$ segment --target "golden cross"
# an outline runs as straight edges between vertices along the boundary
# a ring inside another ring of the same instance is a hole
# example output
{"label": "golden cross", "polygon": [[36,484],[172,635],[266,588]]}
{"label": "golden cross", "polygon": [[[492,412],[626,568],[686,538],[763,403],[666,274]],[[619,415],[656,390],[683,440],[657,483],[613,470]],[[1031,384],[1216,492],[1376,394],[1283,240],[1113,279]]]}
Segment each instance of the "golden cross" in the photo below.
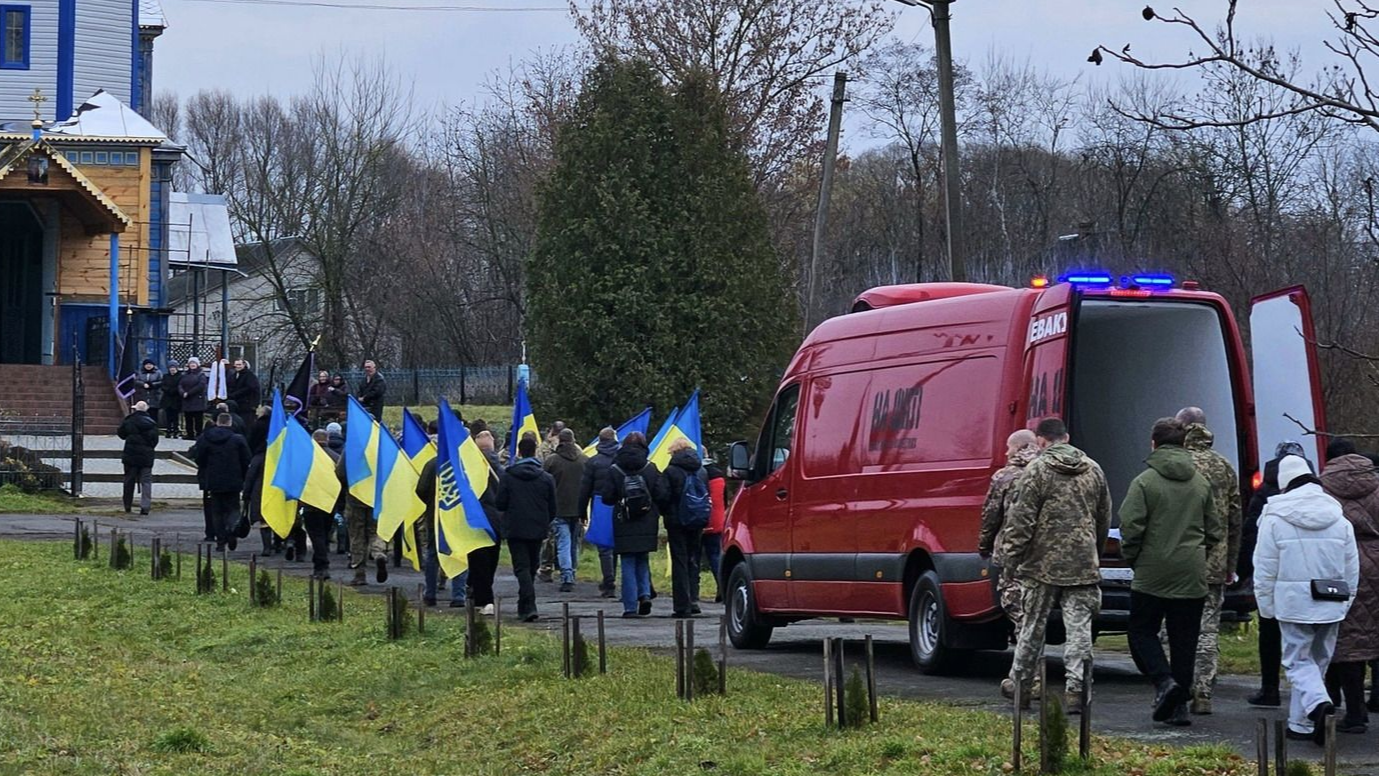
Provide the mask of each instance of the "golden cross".
{"label": "golden cross", "polygon": [[33,92],[34,93],[25,99],[33,103],[34,121],[41,122],[41,105],[48,100],[42,93],[40,89],[36,87]]}

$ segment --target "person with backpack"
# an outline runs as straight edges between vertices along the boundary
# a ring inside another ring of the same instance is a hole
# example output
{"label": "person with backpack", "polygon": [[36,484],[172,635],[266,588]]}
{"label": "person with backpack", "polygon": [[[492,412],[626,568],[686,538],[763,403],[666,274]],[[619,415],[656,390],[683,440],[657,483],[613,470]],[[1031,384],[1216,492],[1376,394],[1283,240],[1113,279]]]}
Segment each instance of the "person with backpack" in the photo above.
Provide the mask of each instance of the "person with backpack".
{"label": "person with backpack", "polygon": [[664,499],[661,504],[671,557],[672,575],[673,618],[687,618],[701,613],[698,601],[702,532],[708,526],[712,507],[708,484],[708,475],[692,442],[682,437],[672,442],[669,448],[671,460],[665,471]]}
{"label": "person with backpack", "polygon": [[644,617],[652,612],[649,554],[658,548],[658,501],[665,480],[654,464],[650,464],[646,437],[642,433],[634,432],[627,435],[613,456],[613,461],[602,484],[600,498],[606,504],[614,507],[613,525],[614,551],[621,559],[621,596],[624,618]]}

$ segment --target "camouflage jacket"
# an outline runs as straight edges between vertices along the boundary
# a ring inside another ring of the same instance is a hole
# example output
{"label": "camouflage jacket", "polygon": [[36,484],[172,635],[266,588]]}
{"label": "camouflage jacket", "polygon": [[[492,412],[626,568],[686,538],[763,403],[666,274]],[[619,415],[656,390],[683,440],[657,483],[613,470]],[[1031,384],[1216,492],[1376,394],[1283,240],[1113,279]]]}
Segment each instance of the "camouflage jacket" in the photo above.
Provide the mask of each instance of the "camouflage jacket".
{"label": "camouflage jacket", "polygon": [[1008,456],[1006,465],[993,474],[987,496],[982,508],[978,549],[981,554],[991,555],[994,563],[1004,565],[1005,553],[1000,541],[1004,536],[1002,532],[1015,484],[1026,467],[1039,453],[1039,449],[1031,445]]}
{"label": "camouflage jacket", "polygon": [[1237,567],[1243,526],[1241,489],[1237,474],[1229,462],[1212,448],[1214,439],[1212,432],[1203,425],[1194,423],[1188,427],[1184,446],[1192,457],[1195,468],[1211,485],[1217,515],[1223,520],[1227,531],[1226,540],[1212,547],[1207,556],[1206,576],[1209,584],[1226,584]]}
{"label": "camouflage jacket", "polygon": [[1111,514],[1111,500],[1105,476],[1099,465],[1081,451],[1068,444],[1056,444],[1044,450],[1027,468],[1018,481],[1013,502],[1008,511],[1003,539],[1005,559],[1020,577],[1060,586],[1088,585],[1100,583],[1099,559],[1109,531]]}

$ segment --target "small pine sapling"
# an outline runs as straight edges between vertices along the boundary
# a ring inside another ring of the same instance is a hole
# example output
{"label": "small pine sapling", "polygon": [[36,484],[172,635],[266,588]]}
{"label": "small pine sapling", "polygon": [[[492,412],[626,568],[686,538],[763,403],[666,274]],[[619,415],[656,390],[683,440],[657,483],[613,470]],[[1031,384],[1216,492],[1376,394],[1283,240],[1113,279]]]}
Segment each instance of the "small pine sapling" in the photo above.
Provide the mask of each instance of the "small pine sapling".
{"label": "small pine sapling", "polygon": [[80,530],[78,545],[78,553],[80,559],[85,560],[90,557],[92,549],[92,543],[89,529],[84,524]]}
{"label": "small pine sapling", "polygon": [[1290,760],[1286,767],[1286,776],[1313,776],[1314,770],[1308,762],[1300,760]]}
{"label": "small pine sapling", "polygon": [[335,621],[340,619],[340,610],[334,594],[329,586],[323,584],[320,595],[319,602],[318,620],[323,621]]}
{"label": "small pine sapling", "polygon": [[1051,693],[1047,701],[1049,705],[1043,732],[1045,738],[1051,772],[1057,773],[1061,771],[1068,753],[1069,725],[1060,693]]}
{"label": "small pine sapling", "polygon": [[201,587],[203,591],[210,592],[215,590],[216,577],[209,562],[202,567],[200,574]]}
{"label": "small pine sapling", "polygon": [[870,708],[866,685],[858,668],[854,666],[850,675],[844,686],[844,704],[843,725],[847,727],[861,727],[870,721]]}
{"label": "small pine sapling", "polygon": [[164,579],[170,578],[174,572],[174,561],[171,552],[165,549],[161,551],[158,568],[159,578]]}
{"label": "small pine sapling", "polygon": [[583,677],[591,674],[593,668],[588,641],[581,635],[573,638],[572,647],[572,674]]}
{"label": "small pine sapling", "polygon": [[693,689],[695,697],[719,694],[718,667],[708,649],[701,647],[696,649],[693,661]]}
{"label": "small pine sapling", "polygon": [[415,626],[409,613],[409,605],[406,597],[399,595],[393,600],[395,601],[393,615],[394,621],[397,631],[397,638],[403,638]]}
{"label": "small pine sapling", "polygon": [[476,618],[474,625],[473,634],[474,642],[470,651],[473,656],[492,654],[493,648],[493,636],[488,624],[484,618]]}
{"label": "small pine sapling", "polygon": [[120,570],[132,568],[133,562],[132,555],[125,536],[121,535],[118,539],[115,552],[114,563],[114,568]]}
{"label": "small pine sapling", "polygon": [[254,582],[254,601],[257,606],[264,607],[272,607],[278,604],[274,583],[267,570],[260,570]]}

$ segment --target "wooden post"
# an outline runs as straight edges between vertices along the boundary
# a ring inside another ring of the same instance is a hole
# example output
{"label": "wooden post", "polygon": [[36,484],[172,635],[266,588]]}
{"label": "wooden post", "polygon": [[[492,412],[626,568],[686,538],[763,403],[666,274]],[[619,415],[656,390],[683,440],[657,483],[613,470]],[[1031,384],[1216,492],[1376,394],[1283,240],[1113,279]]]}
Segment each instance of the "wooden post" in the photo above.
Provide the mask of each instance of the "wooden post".
{"label": "wooden post", "polygon": [[281,606],[282,600],[282,569],[281,567],[277,569],[275,594],[276,602]]}
{"label": "wooden post", "polygon": [[683,700],[685,696],[684,648],[684,620],[675,620],[676,690],[677,698]]}
{"label": "wooden post", "polygon": [[872,635],[868,634],[864,636],[866,680],[869,704],[869,718],[872,723],[876,723],[878,719],[878,702],[876,689],[875,674],[874,648]]}
{"label": "wooden post", "polygon": [[93,520],[92,528],[90,534],[92,545],[92,560],[99,560],[99,544],[100,546],[99,524],[99,520]]}
{"label": "wooden post", "polygon": [[1282,720],[1275,720],[1274,728],[1275,738],[1275,767],[1277,776],[1282,776],[1286,773],[1288,757],[1287,752],[1286,721]]}
{"label": "wooden post", "polygon": [[569,603],[562,603],[562,646],[563,668],[563,677],[567,679],[571,678],[571,659]]}
{"label": "wooden post", "polygon": [[424,584],[418,583],[417,587],[418,607],[418,631],[419,635],[424,634],[425,620],[425,613]]}
{"label": "wooden post", "polygon": [[1335,713],[1327,715],[1324,719],[1325,728],[1324,751],[1324,776],[1336,776],[1337,771],[1336,764],[1337,745],[1336,738],[1336,726],[1337,718]]}
{"label": "wooden post", "polygon": [[691,702],[694,698],[694,658],[695,654],[694,635],[694,620],[686,620],[685,656],[684,660],[685,670],[685,699]]}
{"label": "wooden post", "polygon": [[476,657],[477,654],[474,648],[476,635],[476,614],[472,599],[467,597],[465,609],[465,646],[464,653],[465,657],[470,658]]}
{"label": "wooden post", "polygon": [[1019,774],[1022,767],[1023,705],[1025,700],[1023,696],[1023,682],[1015,679],[1014,683],[1013,710],[1013,743],[1012,758],[1013,772]]}
{"label": "wooden post", "polygon": [[1257,776],[1269,776],[1269,761],[1268,732],[1269,728],[1267,720],[1263,717],[1256,720],[1256,742]]}
{"label": "wooden post", "polygon": [[727,644],[727,616],[721,615],[719,619],[719,654],[718,668],[719,692],[721,696],[726,695]]}
{"label": "wooden post", "polygon": [[824,687],[824,701],[826,726],[830,727],[834,726],[833,680],[832,639],[826,637],[823,641]]}
{"label": "wooden post", "polygon": [[339,624],[343,622],[343,590],[344,584],[342,580],[337,586],[336,607],[336,620]]}
{"label": "wooden post", "polygon": [[1093,663],[1090,655],[1084,662],[1083,681],[1081,696],[1082,704],[1079,726],[1079,750],[1080,758],[1085,761],[1090,757],[1091,734],[1091,721],[1093,701],[1092,687],[1093,673]]}
{"label": "wooden post", "polygon": [[229,592],[228,575],[228,553],[226,550],[222,550],[222,592]]}
{"label": "wooden post", "polygon": [[113,527],[112,526],[110,537],[110,549],[108,561],[108,566],[112,569],[116,567],[116,550],[118,529]]}
{"label": "wooden post", "polygon": [[597,615],[597,627],[599,670],[600,675],[606,674],[606,645],[605,622],[605,615],[604,610],[600,609]]}
{"label": "wooden post", "polygon": [[252,553],[249,563],[249,577],[250,581],[249,588],[249,597],[251,604],[258,605],[261,603],[257,600],[257,554]]}
{"label": "wooden post", "polygon": [[197,556],[195,578],[195,587],[197,594],[203,593],[203,583],[202,564],[203,552],[201,542],[195,545]]}
{"label": "wooden post", "polygon": [[180,550],[180,534],[175,534],[174,543],[174,554],[176,570],[175,575],[176,579],[180,580],[181,557]]}
{"label": "wooden post", "polygon": [[834,667],[833,672],[834,676],[836,711],[837,724],[841,727],[845,726],[846,720],[845,687],[846,683],[845,672],[844,640],[836,637],[833,649]]}
{"label": "wooden post", "polygon": [[387,638],[390,640],[396,640],[395,617],[396,609],[394,592],[396,588],[391,586],[385,595],[386,615],[386,624]]}
{"label": "wooden post", "polygon": [[1040,756],[1039,769],[1042,774],[1049,773],[1051,764],[1048,738],[1046,733],[1048,722],[1048,697],[1050,693],[1050,687],[1048,680],[1046,658],[1042,656],[1038,663],[1038,670],[1042,688],[1039,703],[1039,750]]}
{"label": "wooden post", "polygon": [[317,607],[317,598],[316,585],[317,581],[314,576],[308,578],[308,594],[309,616],[309,622],[314,622],[318,620]]}
{"label": "wooden post", "polygon": [[500,655],[501,645],[501,598],[495,596],[494,601],[494,652],[495,656]]}
{"label": "wooden post", "polygon": [[583,665],[576,651],[581,639],[581,618],[578,615],[571,620],[572,648],[572,673],[575,679],[583,677]]}
{"label": "wooden post", "polygon": [[73,518],[73,544],[74,560],[80,560],[80,543],[81,521],[79,518]]}

